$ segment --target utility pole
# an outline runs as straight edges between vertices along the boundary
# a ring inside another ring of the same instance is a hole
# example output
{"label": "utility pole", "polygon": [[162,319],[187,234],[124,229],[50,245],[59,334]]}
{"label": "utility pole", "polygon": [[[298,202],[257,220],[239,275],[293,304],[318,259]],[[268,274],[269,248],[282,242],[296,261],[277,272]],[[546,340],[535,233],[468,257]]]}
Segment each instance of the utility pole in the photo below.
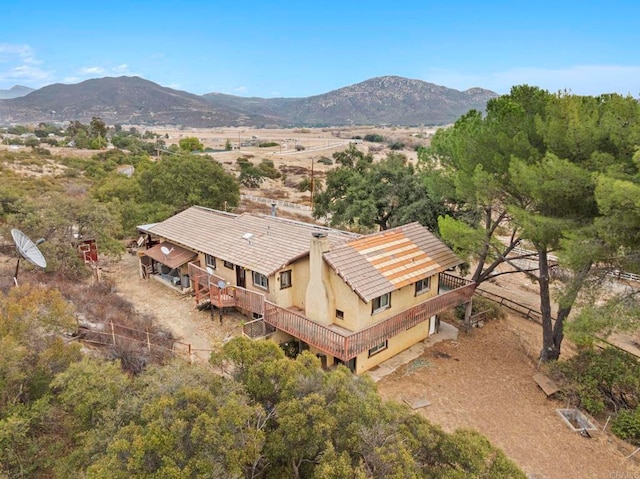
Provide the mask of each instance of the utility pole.
{"label": "utility pole", "polygon": [[311,181],[310,179],[311,206],[313,209],[314,197],[314,162],[312,157],[311,159]]}

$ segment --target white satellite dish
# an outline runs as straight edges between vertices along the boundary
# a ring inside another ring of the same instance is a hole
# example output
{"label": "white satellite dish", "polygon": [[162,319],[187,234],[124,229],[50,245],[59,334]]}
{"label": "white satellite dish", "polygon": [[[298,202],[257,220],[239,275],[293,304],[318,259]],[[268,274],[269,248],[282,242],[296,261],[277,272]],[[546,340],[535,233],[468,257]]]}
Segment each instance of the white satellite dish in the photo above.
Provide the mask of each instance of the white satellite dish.
{"label": "white satellite dish", "polygon": [[24,233],[17,229],[13,229],[10,231],[19,255],[14,276],[14,281],[17,286],[17,280],[19,268],[20,260],[21,257],[34,265],[42,268],[46,268],[47,264],[46,260],[38,248],[37,245],[45,241],[44,239],[40,239],[35,243],[28,238]]}
{"label": "white satellite dish", "polygon": [[208,274],[213,275],[214,273],[214,269],[209,266],[208,267],[207,265],[206,270],[208,273]]}
{"label": "white satellite dish", "polygon": [[160,251],[166,256],[170,255],[170,254],[174,249],[173,247],[170,249],[165,246],[161,246]]}
{"label": "white satellite dish", "polygon": [[223,289],[226,287],[226,282],[223,280],[219,280],[217,284],[218,288]]}

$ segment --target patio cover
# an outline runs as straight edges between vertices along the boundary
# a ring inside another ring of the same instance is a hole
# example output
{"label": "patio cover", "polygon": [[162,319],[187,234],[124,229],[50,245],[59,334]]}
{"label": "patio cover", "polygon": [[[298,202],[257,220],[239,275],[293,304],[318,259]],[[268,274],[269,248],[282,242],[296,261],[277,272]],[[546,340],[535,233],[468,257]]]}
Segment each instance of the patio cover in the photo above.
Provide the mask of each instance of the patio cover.
{"label": "patio cover", "polygon": [[[144,254],[172,269],[174,269],[196,258],[197,254],[192,251],[186,249],[169,242],[162,242],[143,252]],[[165,255],[161,250],[162,246],[170,250],[169,254]]]}

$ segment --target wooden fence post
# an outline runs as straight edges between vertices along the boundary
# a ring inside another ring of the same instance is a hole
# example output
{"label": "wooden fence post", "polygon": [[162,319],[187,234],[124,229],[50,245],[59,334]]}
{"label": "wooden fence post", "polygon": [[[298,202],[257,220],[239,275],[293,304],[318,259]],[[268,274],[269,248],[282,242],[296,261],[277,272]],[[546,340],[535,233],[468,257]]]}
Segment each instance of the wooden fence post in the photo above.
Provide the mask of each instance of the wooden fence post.
{"label": "wooden fence post", "polygon": [[117,344],[116,343],[116,339],[114,329],[113,323],[111,320],[110,324],[112,336],[113,345]]}

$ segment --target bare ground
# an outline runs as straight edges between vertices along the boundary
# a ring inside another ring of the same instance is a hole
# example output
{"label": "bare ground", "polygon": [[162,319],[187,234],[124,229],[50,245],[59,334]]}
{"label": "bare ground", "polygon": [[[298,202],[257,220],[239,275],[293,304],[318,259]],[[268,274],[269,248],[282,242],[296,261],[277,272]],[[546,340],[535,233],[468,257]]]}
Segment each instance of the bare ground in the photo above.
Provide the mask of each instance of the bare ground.
{"label": "bare ground", "polygon": [[241,335],[242,325],[246,318],[234,311],[224,310],[222,323],[219,318],[219,311],[215,310],[212,315],[210,310],[200,311],[196,308],[193,297],[189,295],[183,295],[153,279],[143,280],[138,273],[138,257],[126,254],[120,262],[110,269],[107,275],[115,281],[120,294],[133,303],[138,312],[153,314],[161,325],[172,332],[179,342],[176,346],[176,351],[184,357],[188,357],[190,349],[192,353],[192,359],[207,361],[211,352],[220,348],[224,341],[234,336]]}
{"label": "bare ground", "polygon": [[534,323],[511,315],[507,319],[489,323],[481,329],[473,329],[470,335],[462,333],[458,340],[439,343],[426,350],[422,356],[377,383],[380,394],[387,399],[400,400],[407,397],[423,397],[432,402],[430,406],[417,410],[420,414],[450,432],[458,428],[475,429],[488,437],[492,443],[501,448],[533,479],[635,477],[640,471],[634,459],[624,459],[634,450],[609,434],[597,432],[587,439],[569,430],[554,409],[568,406],[560,401],[548,399],[531,377],[536,371],[533,359],[540,347],[540,327]]}

